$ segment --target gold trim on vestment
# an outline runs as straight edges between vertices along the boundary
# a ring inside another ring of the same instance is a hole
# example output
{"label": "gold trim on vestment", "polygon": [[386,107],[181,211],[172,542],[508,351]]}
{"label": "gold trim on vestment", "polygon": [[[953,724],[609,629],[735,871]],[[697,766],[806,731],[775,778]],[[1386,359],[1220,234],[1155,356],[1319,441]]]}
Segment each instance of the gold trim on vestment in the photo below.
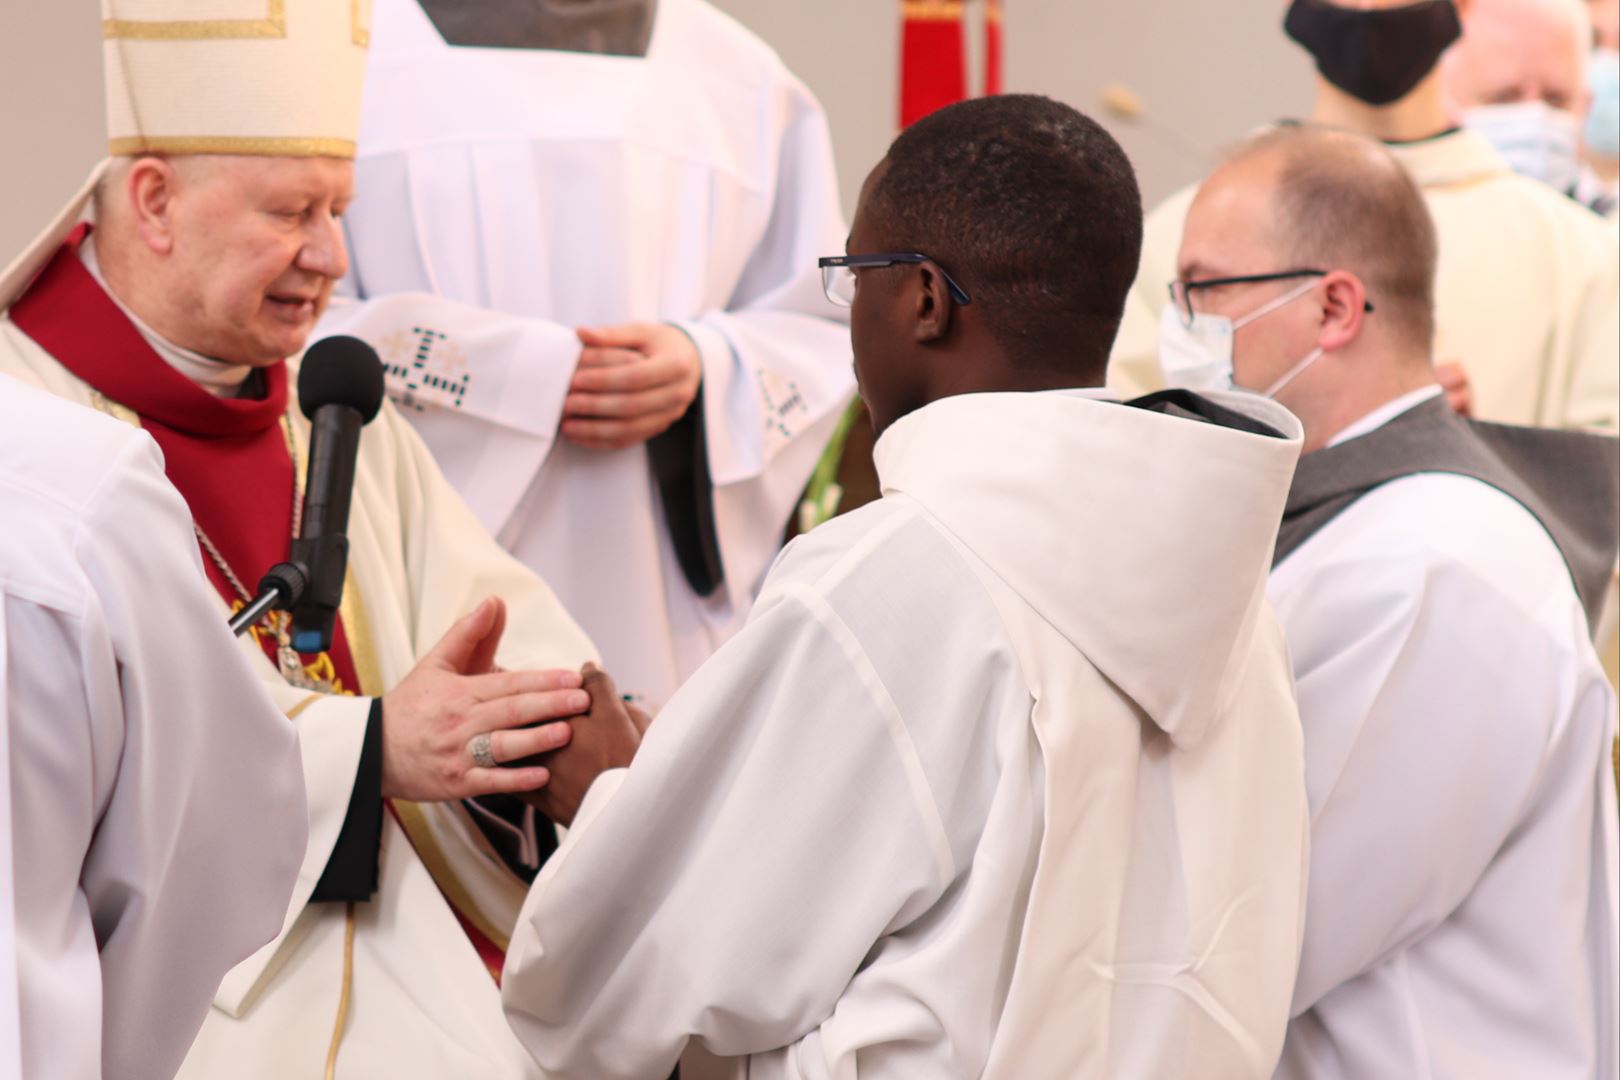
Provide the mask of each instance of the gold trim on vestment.
{"label": "gold trim on vestment", "polygon": [[264,156],[355,158],[357,144],[351,140],[323,137],[235,136],[164,136],[144,135],[112,138],[108,141],[109,153],[113,156],[210,154]]}
{"label": "gold trim on vestment", "polygon": [[104,39],[124,39],[158,41],[182,41],[286,38],[285,0],[266,0],[267,14],[261,19],[165,20],[106,19],[103,23]]}
{"label": "gold trim on vestment", "polygon": [[311,706],[325,699],[328,695],[317,693],[313,693],[299,702],[286,712],[286,718],[290,721],[294,720]]}
{"label": "gold trim on vestment", "polygon": [[369,48],[370,40],[371,0],[350,0],[351,39],[353,43],[364,48]]}
{"label": "gold trim on vestment", "polygon": [[335,1080],[336,1063],[345,1029],[352,996],[355,936],[357,915],[355,903],[351,901],[346,906],[342,982],[339,1003],[324,1072],[324,1080]]}
{"label": "gold trim on vestment", "polygon": [[346,574],[339,610],[358,686],[355,691],[359,696],[381,697],[386,690],[377,658],[364,603],[351,566]]}
{"label": "gold trim on vestment", "polygon": [[963,16],[964,3],[960,0],[906,0],[902,5],[902,15],[904,19],[912,21],[960,21]]}
{"label": "gold trim on vestment", "polygon": [[510,934],[495,926],[478,906],[465,886],[453,870],[419,804],[396,799],[392,803],[399,822],[420,859],[452,907],[504,952],[509,948]]}
{"label": "gold trim on vestment", "polygon": [[91,402],[95,409],[138,429],[142,428],[139,414],[132,409],[105,396],[99,391],[91,388]]}

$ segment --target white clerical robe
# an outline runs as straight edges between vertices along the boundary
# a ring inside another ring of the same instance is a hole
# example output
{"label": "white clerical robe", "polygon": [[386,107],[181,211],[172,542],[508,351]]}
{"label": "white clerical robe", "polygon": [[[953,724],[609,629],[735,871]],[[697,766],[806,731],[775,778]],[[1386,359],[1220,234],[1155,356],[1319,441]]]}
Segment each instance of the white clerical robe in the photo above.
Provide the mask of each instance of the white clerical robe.
{"label": "white clerical robe", "polygon": [[1268,585],[1292,654],[1306,739],[1306,774],[1312,818],[1312,852],[1304,953],[1279,1080],[1363,1080],[1370,1077],[1431,1077],[1435,1080],[1586,1080],[1617,1075],[1617,802],[1611,763],[1615,700],[1589,639],[1587,621],[1560,553],[1538,521],[1508,495],[1468,477],[1422,473],[1386,484],[1360,498],[1278,565]]}
{"label": "white clerical robe", "polygon": [[[818,104],[766,45],[702,0],[661,0],[646,58],[446,45],[414,0],[376,0],[357,168],[357,198],[346,219],[353,266],[348,289],[364,302],[332,307],[322,331],[355,334],[376,344],[388,366],[388,389],[479,518],[517,557],[546,578],[596,642],[621,686],[661,702],[743,621],[810,473],[853,390],[847,329],[821,293],[816,258],[843,251],[845,235],[825,118]],[[701,352],[706,450],[724,584],[707,597],[695,593],[680,570],[644,445],[616,451],[586,450],[558,438],[561,406],[581,350],[574,328],[632,321],[671,321],[687,333]]]}
{"label": "white clerical robe", "polygon": [[7,875],[16,866],[14,918],[0,928],[16,952],[23,1077],[56,1080],[172,1078],[198,1029],[222,975],[277,934],[303,858],[307,831],[298,738],[238,651],[202,572],[187,507],[164,477],[160,455],[148,436],[8,377],[0,376],[0,726],[6,733],[11,831]]}
{"label": "white clerical robe", "polygon": [[[1462,129],[1430,139],[1387,147],[1422,189],[1439,237],[1434,355],[1438,361],[1461,361],[1472,383],[1476,415],[1481,419],[1528,425],[1615,429],[1620,423],[1620,254],[1614,229],[1593,213],[1539,181],[1514,174],[1487,141],[1477,133]],[[1111,380],[1125,393],[1146,392],[1164,385],[1157,349],[1159,313],[1168,301],[1167,284],[1175,278],[1183,225],[1197,189],[1194,185],[1170,197],[1148,216],[1138,279],[1131,291],[1110,366]],[[1284,268],[1252,267],[1254,273]]]}
{"label": "white clerical robe", "polygon": [[1280,632],[1263,598],[1265,570],[1298,447],[1298,422],[1271,402],[1234,400],[1290,437],[1264,437],[1109,403],[1048,394],[982,394],[940,400],[894,423],[876,447],[885,498],[794,540],[771,571],[748,626],[692,677],[653,724],[632,766],[599,777],[523,908],[502,990],[514,1027],[552,1077],[662,1079],[688,1044],[682,1078],[1157,1077],[1266,1077],[1281,1046],[1303,915],[1306,826],[1300,735]]}
{"label": "white clerical robe", "polygon": [[[22,1073],[19,988],[16,933],[0,933],[0,1076],[10,1080],[20,1080]],[[4,683],[4,665],[0,665],[0,927],[15,928],[15,899],[10,787],[9,714]],[[0,601],[0,658],[7,654],[5,604]]]}
{"label": "white clerical robe", "polygon": [[[245,639],[240,645],[281,709],[297,721],[308,797],[309,843],[280,935],[226,975],[181,1076],[201,1080],[321,1075],[342,1003],[348,1010],[337,1059],[337,1076],[434,1080],[464,1076],[537,1077],[536,1069],[502,1018],[497,988],[445,895],[493,942],[504,947],[526,892],[460,804],[396,804],[383,821],[378,892],[368,904],[308,903],[346,818],[371,704],[369,698],[316,695],[285,683],[258,645]],[[349,574],[342,616],[364,693],[375,696],[394,686],[454,621],[490,594],[505,598],[509,616],[497,662],[509,669],[576,668],[597,653],[544,583],[497,546],[438,471],[426,449],[394,408],[387,404],[361,437],[349,527]],[[0,318],[0,373],[20,374],[81,405],[99,404],[95,392],[46,353],[7,318]],[[307,452],[308,424],[294,402],[288,407],[301,457]],[[346,934],[353,919],[352,966],[346,974]]]}

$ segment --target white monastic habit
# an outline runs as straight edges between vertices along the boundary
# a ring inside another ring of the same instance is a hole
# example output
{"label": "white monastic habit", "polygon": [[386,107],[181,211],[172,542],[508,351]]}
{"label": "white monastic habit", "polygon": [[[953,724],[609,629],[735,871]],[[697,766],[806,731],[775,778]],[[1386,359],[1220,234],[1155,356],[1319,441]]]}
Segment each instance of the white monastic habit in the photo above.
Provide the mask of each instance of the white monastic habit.
{"label": "white monastic habit", "polygon": [[632,766],[599,777],[530,895],[509,954],[503,993],[514,1027],[553,1078],[663,1078],[685,1048],[682,1078],[1195,1077],[1265,1077],[1279,1054],[1303,921],[1307,826],[1300,733],[1280,631],[1262,596],[1271,543],[1299,446],[1297,421],[1275,404],[1222,396],[1288,437],[1246,432],[1062,393],[969,395],[938,401],[894,423],[876,446],[885,497],[793,541],[772,569],[747,627],[693,677],[653,724]]}
{"label": "white monastic habit", "polygon": [[[1306,777],[1314,826],[1304,954],[1279,1079],[1317,1080],[1431,1076],[1504,1080],[1586,1080],[1617,1075],[1617,811],[1611,762],[1615,700],[1589,639],[1588,623],[1560,552],[1539,522],[1511,497],[1472,478],[1431,472],[1386,483],[1360,498],[1276,566],[1269,587],[1292,654],[1306,739]],[[1336,444],[1366,434],[1440,391],[1434,388],[1395,401],[1339,435]]]}
{"label": "white monastic habit", "polygon": [[[743,622],[813,467],[853,390],[847,329],[820,289],[816,257],[843,249],[845,235],[825,118],[818,104],[766,45],[702,0],[660,0],[646,56],[608,56],[533,49],[448,46],[415,0],[377,0],[357,167],[358,197],[347,218],[354,292],[365,302],[332,307],[322,331],[354,334],[377,344],[388,366],[389,389],[482,522],[520,559],[547,579],[600,647],[620,686],[661,702]],[[696,342],[702,357],[704,442],[723,583],[704,597],[682,575],[645,446],[609,451],[580,448],[557,435],[561,406],[582,349],[573,329],[635,320],[673,321]]]}
{"label": "white monastic habit", "polygon": [[[1436,293],[1436,361],[1460,361],[1471,379],[1477,418],[1515,424],[1613,429],[1620,425],[1620,250],[1613,226],[1541,182],[1515,174],[1481,134],[1461,129],[1429,139],[1386,146],[1422,189],[1440,240]],[[1197,185],[1176,193],[1148,215],[1141,264],[1110,365],[1111,377],[1125,393],[1143,392],[1165,385],[1157,354],[1159,315],[1168,299],[1167,284],[1175,278],[1182,230]]]}
{"label": "white monastic habit", "polygon": [[[348,529],[348,574],[338,624],[346,646],[318,658],[353,670],[343,693],[320,693],[288,682],[260,645],[244,637],[238,645],[279,709],[297,725],[307,799],[308,843],[277,935],[210,987],[214,1004],[178,1075],[185,1080],[267,1080],[319,1076],[432,1080],[477,1076],[541,1079],[505,1021],[494,976],[479,946],[503,949],[527,891],[462,804],[381,803],[379,770],[360,767],[374,732],[373,707],[460,618],[489,595],[504,597],[509,615],[496,662],[508,669],[577,668],[598,653],[543,582],[499,547],[447,482],[409,424],[387,404],[361,436]],[[89,184],[0,278],[0,373],[22,376],[64,399],[114,415],[189,455],[190,478],[202,493],[191,515],[210,529],[241,526],[272,555],[240,570],[250,580],[284,552],[296,480],[307,473],[309,427],[296,402],[297,361],[258,371],[263,397],[230,393],[246,374],[162,340],[106,291],[78,222],[91,216]],[[342,157],[353,153],[367,35],[366,4],[278,0],[267,19],[199,19],[190,0],[103,0],[110,150],[115,154],[215,152]],[[377,881],[365,900],[312,901],[351,817],[369,813],[376,829]],[[264,474],[245,479],[208,467],[211,447],[252,439]],[[200,430],[187,420],[266,409],[283,413],[258,432]],[[235,916],[213,909],[191,919],[194,927]],[[221,622],[229,611],[222,595],[210,607],[209,618]],[[191,558],[199,543],[188,534],[174,543]],[[171,988],[147,981],[141,993],[162,998]],[[164,466],[174,480],[180,455],[168,453]]]}
{"label": "white monastic habit", "polygon": [[[17,960],[14,871],[9,771],[9,717],[5,687],[4,665],[0,663],[0,928],[10,928],[8,932],[0,932],[0,1076],[7,1080],[20,1080],[22,1073],[19,988]],[[5,604],[0,601],[0,657],[5,657],[7,651]]]}
{"label": "white monastic habit", "polygon": [[297,736],[239,654],[202,572],[186,506],[166,479],[152,440],[122,424],[0,375],[0,723],[10,767],[0,779],[12,825],[4,877],[16,886],[14,914],[0,928],[15,956],[21,1037],[21,1074],[0,1061],[0,1075],[60,1080],[171,1078],[200,1026],[222,975],[277,934],[303,857],[307,832]]}

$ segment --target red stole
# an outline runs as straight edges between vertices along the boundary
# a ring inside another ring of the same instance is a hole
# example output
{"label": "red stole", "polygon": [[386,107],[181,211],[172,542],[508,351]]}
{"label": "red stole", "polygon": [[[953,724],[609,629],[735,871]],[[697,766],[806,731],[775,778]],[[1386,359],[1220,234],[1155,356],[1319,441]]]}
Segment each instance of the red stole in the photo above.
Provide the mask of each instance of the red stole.
{"label": "red stole", "polygon": [[[287,369],[283,362],[262,370],[268,392],[259,400],[217,398],[191,381],[161,358],[81,263],[76,251],[90,227],[80,225],[10,312],[14,323],[63,366],[113,402],[133,410],[163,452],[167,476],[184,498],[194,519],[247,590],[253,593],[264,570],[287,558],[296,493],[295,470],[281,421],[288,404]],[[340,618],[329,653],[301,657],[306,667],[336,677],[339,693],[354,694],[361,690]],[[240,606],[241,596],[205,549],[201,558],[210,581],[229,605]],[[255,635],[273,664],[276,660],[275,637],[256,628]]]}

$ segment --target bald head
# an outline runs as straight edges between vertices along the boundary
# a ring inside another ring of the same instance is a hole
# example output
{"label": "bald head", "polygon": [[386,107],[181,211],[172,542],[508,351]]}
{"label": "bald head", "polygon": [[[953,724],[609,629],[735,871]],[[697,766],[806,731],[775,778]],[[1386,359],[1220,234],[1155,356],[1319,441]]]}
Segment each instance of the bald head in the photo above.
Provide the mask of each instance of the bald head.
{"label": "bald head", "polygon": [[[1256,245],[1245,261],[1257,266],[1276,264],[1275,269],[1307,268],[1348,271],[1360,279],[1382,325],[1405,345],[1420,348],[1426,353],[1434,332],[1434,287],[1438,244],[1434,226],[1420,190],[1382,145],[1358,135],[1310,126],[1281,126],[1247,141],[1203,184],[1198,198],[1209,220],[1225,219],[1224,227],[1232,234],[1223,246]],[[1193,277],[1212,275],[1195,267]]]}
{"label": "bald head", "polygon": [[1555,108],[1578,112],[1584,107],[1587,67],[1592,40],[1592,25],[1587,0],[1476,0],[1466,14],[1462,39],[1445,56],[1442,67],[1447,98],[1459,110],[1491,105],[1541,101]]}

